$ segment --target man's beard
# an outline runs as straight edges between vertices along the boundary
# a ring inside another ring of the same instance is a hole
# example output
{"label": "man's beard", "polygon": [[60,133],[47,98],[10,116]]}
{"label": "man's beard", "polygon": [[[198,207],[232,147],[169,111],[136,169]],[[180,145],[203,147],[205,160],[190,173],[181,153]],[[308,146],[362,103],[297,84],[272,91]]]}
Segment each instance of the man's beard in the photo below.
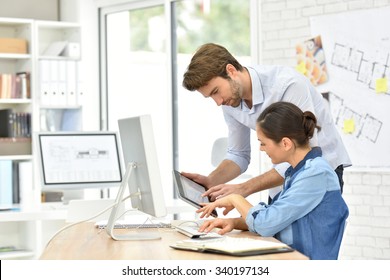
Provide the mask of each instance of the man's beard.
{"label": "man's beard", "polygon": [[239,84],[235,81],[231,79],[230,78],[229,82],[232,93],[231,104],[229,104],[230,106],[235,108],[239,106],[241,104],[242,98],[242,89]]}

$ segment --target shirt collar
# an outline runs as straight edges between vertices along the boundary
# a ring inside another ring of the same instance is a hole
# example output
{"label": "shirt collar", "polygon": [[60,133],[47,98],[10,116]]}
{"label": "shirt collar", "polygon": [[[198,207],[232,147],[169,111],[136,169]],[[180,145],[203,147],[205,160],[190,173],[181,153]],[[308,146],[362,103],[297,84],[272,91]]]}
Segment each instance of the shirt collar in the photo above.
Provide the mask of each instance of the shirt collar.
{"label": "shirt collar", "polygon": [[260,78],[258,74],[254,68],[250,67],[246,67],[246,68],[248,71],[251,79],[252,87],[252,96],[253,106],[264,102],[264,93],[262,87]]}
{"label": "shirt collar", "polygon": [[285,177],[291,176],[293,175],[301,169],[305,164],[307,160],[316,158],[317,157],[321,157],[322,155],[322,151],[320,147],[312,147],[312,148],[306,155],[303,160],[299,162],[295,168],[294,168],[291,166],[287,169],[285,173]]}

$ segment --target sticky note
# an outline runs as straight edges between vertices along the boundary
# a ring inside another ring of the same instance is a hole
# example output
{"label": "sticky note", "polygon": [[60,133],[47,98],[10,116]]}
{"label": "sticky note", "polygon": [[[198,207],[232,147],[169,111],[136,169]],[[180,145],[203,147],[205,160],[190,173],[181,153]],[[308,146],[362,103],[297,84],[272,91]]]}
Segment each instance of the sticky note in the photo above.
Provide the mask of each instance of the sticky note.
{"label": "sticky note", "polygon": [[380,79],[376,79],[375,88],[376,93],[386,93],[388,91],[388,87],[387,78],[378,78]]}
{"label": "sticky note", "polygon": [[304,75],[305,75],[306,71],[307,73],[306,65],[305,61],[301,61],[296,67],[296,70]]}
{"label": "sticky note", "polygon": [[345,120],[344,121],[343,132],[347,134],[350,134],[354,132],[355,130],[355,123],[353,119],[347,119]]}

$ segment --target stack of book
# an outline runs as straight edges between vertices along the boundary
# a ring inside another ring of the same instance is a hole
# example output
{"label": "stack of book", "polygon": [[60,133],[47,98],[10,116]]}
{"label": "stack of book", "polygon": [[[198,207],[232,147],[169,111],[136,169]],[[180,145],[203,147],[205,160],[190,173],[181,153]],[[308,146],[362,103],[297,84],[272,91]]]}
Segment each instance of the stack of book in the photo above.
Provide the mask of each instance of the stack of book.
{"label": "stack of book", "polygon": [[32,176],[32,165],[31,161],[22,161],[4,160],[0,160],[0,210],[9,209],[13,209],[15,204],[19,204],[22,203],[23,195],[28,192],[31,188]]}
{"label": "stack of book", "polygon": [[14,138],[15,137],[27,137],[27,138],[31,137],[31,114],[26,112],[15,112],[9,108],[0,110],[0,137]]}
{"label": "stack of book", "polygon": [[26,99],[30,98],[30,72],[17,72],[19,73],[12,74],[0,73],[0,99],[11,99],[15,98],[20,99]]}

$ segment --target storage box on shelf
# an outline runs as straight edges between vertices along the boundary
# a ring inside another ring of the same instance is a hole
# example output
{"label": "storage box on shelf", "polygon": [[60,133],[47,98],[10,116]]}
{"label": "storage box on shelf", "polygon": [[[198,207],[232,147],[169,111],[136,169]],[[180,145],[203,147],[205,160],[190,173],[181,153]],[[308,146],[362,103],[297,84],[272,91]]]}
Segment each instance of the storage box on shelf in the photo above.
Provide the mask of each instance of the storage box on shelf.
{"label": "storage box on shelf", "polygon": [[22,54],[26,54],[27,52],[27,41],[26,39],[14,38],[0,38],[0,53]]}

